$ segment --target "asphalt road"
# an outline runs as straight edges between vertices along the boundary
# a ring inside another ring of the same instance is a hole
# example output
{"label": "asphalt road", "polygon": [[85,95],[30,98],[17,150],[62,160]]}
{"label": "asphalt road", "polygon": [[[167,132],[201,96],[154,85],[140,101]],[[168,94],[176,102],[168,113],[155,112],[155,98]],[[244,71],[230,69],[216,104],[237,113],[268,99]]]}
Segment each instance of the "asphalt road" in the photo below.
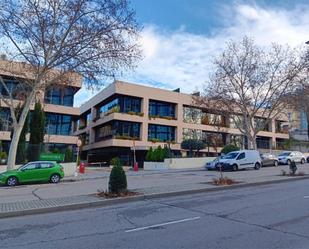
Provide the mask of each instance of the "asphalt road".
{"label": "asphalt road", "polygon": [[5,219],[0,219],[0,248],[45,249],[53,248],[78,249],[111,249],[115,248],[146,249],[174,249],[178,248],[213,249],[225,249],[278,248],[305,249],[309,248],[309,180],[300,180],[286,183],[276,184],[193,195],[142,201],[103,208],[64,212]]}

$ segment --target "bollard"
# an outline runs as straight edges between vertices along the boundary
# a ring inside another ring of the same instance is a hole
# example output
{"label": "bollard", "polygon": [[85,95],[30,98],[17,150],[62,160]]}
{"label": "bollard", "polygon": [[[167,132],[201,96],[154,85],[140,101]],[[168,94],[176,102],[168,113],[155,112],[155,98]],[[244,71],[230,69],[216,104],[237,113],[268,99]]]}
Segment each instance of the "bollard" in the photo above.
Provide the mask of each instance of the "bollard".
{"label": "bollard", "polygon": [[134,164],[133,170],[134,168],[134,171],[138,171],[138,163],[136,161]]}
{"label": "bollard", "polygon": [[83,163],[80,163],[79,169],[79,173],[84,174],[85,172],[85,163],[81,162]]}

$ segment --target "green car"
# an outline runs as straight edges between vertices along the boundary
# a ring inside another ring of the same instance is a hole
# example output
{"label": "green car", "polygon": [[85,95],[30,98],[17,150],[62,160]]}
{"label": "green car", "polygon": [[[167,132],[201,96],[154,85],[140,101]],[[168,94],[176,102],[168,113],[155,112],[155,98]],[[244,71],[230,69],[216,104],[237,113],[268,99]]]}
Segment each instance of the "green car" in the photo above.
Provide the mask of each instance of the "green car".
{"label": "green car", "polygon": [[36,161],[34,162],[30,162],[26,164],[15,170],[10,170],[0,174],[0,184],[4,184],[10,186],[14,186],[20,183],[39,182],[44,182],[59,183],[60,179],[64,177],[64,172],[63,167],[59,164],[55,162],[43,161]]}

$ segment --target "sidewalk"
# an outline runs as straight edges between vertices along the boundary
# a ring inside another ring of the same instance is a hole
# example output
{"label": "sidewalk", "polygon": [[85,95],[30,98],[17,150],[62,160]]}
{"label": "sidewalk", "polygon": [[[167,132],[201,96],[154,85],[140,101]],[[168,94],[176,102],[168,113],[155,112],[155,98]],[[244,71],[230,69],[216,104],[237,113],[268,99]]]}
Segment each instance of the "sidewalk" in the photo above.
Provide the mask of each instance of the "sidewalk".
{"label": "sidewalk", "polygon": [[141,195],[127,198],[105,199],[96,196],[97,191],[107,189],[109,171],[89,172],[84,175],[78,177],[77,181],[72,182],[73,179],[67,178],[65,182],[55,185],[51,184],[29,185],[21,186],[13,188],[3,187],[0,188],[0,218],[7,217],[56,211],[77,209],[98,206],[103,206],[132,201],[176,195],[189,194],[235,188],[246,186],[253,186],[293,180],[309,179],[309,170],[309,165],[302,165],[297,168],[308,175],[301,177],[289,177],[281,175],[281,169],[288,170],[286,166],[275,168],[262,168],[260,171],[250,170],[235,172],[225,172],[224,175],[233,179],[241,183],[230,186],[215,186],[211,184],[212,179],[219,176],[219,172],[213,172],[202,170],[195,170],[155,172],[139,171],[140,172],[127,171],[128,185],[130,190],[141,193]]}

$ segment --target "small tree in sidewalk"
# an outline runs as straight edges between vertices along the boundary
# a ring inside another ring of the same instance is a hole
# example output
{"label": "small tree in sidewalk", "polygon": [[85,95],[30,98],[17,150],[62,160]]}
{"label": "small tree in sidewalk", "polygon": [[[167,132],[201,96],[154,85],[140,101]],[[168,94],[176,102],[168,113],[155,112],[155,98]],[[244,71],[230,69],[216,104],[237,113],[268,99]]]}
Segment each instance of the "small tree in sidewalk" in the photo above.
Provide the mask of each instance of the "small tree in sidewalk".
{"label": "small tree in sidewalk", "polygon": [[113,167],[109,178],[109,182],[108,189],[110,193],[117,194],[124,193],[122,192],[127,192],[127,180],[125,172],[122,167],[119,158],[117,161],[118,163],[114,166]]}

